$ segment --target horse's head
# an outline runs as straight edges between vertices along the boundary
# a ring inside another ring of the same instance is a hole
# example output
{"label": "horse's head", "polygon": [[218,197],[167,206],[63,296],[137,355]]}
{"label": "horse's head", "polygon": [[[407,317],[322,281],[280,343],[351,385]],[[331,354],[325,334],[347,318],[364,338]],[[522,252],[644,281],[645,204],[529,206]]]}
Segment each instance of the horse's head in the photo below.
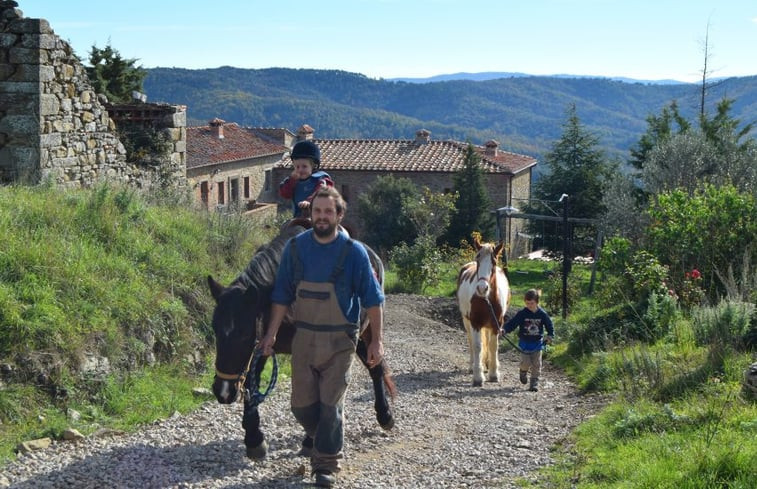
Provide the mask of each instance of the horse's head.
{"label": "horse's head", "polygon": [[477,251],[475,260],[476,264],[476,286],[475,293],[480,297],[487,298],[495,278],[498,261],[504,246],[501,242],[495,246],[493,243],[481,243],[477,237],[474,237],[473,243]]}
{"label": "horse's head", "polygon": [[257,289],[252,286],[246,288],[236,284],[229,287],[223,286],[208,276],[210,291],[216,302],[212,318],[212,325],[216,340],[216,374],[212,389],[219,403],[226,404],[232,403],[237,399],[247,372],[249,361],[256,342],[256,325],[263,312],[263,308],[259,302]]}

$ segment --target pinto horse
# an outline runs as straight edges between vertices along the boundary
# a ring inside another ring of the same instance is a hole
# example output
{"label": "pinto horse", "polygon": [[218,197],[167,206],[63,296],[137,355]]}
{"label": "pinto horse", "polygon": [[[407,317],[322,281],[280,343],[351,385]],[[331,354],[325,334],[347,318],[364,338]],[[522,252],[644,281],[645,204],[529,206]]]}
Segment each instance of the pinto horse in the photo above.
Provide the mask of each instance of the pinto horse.
{"label": "pinto horse", "polygon": [[504,318],[510,297],[509,283],[503,269],[497,265],[504,244],[481,243],[478,237],[474,235],[473,244],[477,251],[475,260],[464,265],[459,272],[457,280],[457,296],[459,308],[467,335],[470,354],[470,368],[473,374],[473,386],[482,386],[484,370],[488,370],[488,381],[499,382],[498,337],[499,329],[504,322]]}
{"label": "pinto horse", "polygon": [[[260,377],[265,361],[251,364],[253,350],[258,340],[263,337],[269,322],[271,307],[271,294],[284,247],[288,240],[310,227],[310,221],[306,219],[296,219],[285,225],[272,241],[258,248],[245,270],[227,288],[217,282],[211,276],[207,278],[211,294],[216,303],[212,318],[212,325],[216,339],[216,373],[212,390],[219,403],[230,404],[243,394],[244,406],[242,425],[245,431],[244,441],[248,458],[263,459],[268,452],[268,445],[261,430],[258,409],[259,400],[251,392],[260,382]],[[394,426],[394,420],[387,398],[387,390],[393,399],[396,394],[396,388],[384,359],[375,367],[367,367],[367,346],[371,340],[371,324],[365,318],[362,323],[356,353],[369,372],[374,387],[376,418],[382,428],[389,430]],[[291,315],[287,314],[279,329],[274,350],[281,353],[291,353],[291,342],[295,331]],[[383,285],[383,265],[373,250],[364,244],[379,281]],[[311,448],[313,440],[306,436],[302,443],[304,451]]]}

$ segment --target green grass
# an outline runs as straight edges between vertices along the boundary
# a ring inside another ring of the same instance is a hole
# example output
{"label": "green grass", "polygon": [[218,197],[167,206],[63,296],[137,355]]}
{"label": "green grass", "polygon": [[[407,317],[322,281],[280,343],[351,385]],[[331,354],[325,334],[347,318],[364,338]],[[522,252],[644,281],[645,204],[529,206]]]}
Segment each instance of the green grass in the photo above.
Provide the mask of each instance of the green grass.
{"label": "green grass", "polygon": [[[185,195],[165,193],[161,202],[130,189],[102,186],[89,190],[59,190],[43,186],[35,187],[0,186],[0,265],[0,362],[13,370],[0,385],[0,462],[11,458],[19,441],[47,436],[56,437],[69,425],[86,434],[102,426],[130,429],[147,422],[191,409],[204,399],[194,398],[190,389],[211,385],[207,368],[184,360],[196,353],[212,358],[213,335],[209,325],[213,302],[205,284],[208,273],[223,283],[229,283],[246,265],[257,246],[268,240],[271,232],[241,216],[213,214],[191,208]],[[108,358],[112,368],[108,375],[83,376],[79,367],[85,355]],[[71,408],[82,415],[78,422],[66,415]],[[154,354],[158,363],[148,367],[148,353]]]}

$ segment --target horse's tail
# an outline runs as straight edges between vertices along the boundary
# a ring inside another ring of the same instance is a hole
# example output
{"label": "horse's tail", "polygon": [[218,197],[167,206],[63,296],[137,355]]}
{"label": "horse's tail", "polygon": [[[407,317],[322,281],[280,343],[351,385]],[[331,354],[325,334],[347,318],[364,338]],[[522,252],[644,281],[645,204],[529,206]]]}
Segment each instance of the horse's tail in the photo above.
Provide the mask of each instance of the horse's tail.
{"label": "horse's tail", "polygon": [[383,361],[383,372],[384,370],[383,378],[384,384],[393,402],[399,394],[392,376],[391,371],[385,361]]}

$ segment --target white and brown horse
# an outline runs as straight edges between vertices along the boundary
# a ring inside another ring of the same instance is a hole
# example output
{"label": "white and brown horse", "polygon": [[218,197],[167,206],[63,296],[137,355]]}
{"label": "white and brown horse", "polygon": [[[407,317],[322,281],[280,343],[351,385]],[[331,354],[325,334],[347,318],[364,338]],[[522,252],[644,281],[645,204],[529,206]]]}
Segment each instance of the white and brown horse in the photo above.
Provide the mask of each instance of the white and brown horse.
{"label": "white and brown horse", "polygon": [[477,251],[475,260],[464,265],[459,272],[457,280],[457,299],[463,322],[466,330],[470,352],[470,367],[473,374],[473,386],[482,386],[485,369],[488,374],[488,381],[499,382],[498,339],[499,328],[503,324],[510,297],[509,283],[503,270],[497,263],[505,244],[481,243],[478,236],[474,235],[473,243]]}

